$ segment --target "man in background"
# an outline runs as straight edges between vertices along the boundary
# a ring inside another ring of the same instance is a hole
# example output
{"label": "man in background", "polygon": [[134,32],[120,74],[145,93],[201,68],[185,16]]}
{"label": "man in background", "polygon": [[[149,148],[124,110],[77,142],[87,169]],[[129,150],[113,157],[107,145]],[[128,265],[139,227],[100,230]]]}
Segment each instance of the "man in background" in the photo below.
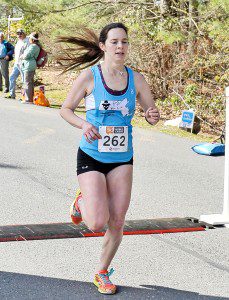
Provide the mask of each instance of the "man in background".
{"label": "man in background", "polygon": [[10,43],[8,41],[4,40],[4,33],[2,32],[0,32],[0,74],[1,72],[0,81],[0,91],[2,91],[3,90],[2,83],[2,75],[5,81],[5,87],[4,91],[5,93],[9,92],[9,61],[13,59],[14,50],[14,46]]}
{"label": "man in background", "polygon": [[10,95],[5,98],[8,98],[15,99],[16,95],[15,96],[16,85],[16,81],[20,74],[23,82],[23,73],[21,69],[21,62],[20,57],[24,52],[24,51],[29,45],[29,38],[25,36],[27,35],[23,29],[19,29],[18,28],[17,33],[18,40],[15,46],[15,60],[14,65],[12,71],[10,75],[10,87],[9,89]]}

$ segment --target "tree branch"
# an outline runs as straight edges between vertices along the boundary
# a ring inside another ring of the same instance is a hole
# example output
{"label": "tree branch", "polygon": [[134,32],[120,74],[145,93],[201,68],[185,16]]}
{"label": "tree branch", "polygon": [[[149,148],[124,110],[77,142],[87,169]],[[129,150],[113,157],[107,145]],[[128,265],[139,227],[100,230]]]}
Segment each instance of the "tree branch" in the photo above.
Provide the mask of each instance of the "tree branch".
{"label": "tree branch", "polygon": [[[98,0],[94,1],[90,1],[86,3],[83,3],[72,7],[64,8],[66,9],[52,10],[47,13],[59,13],[68,11],[77,9],[84,6],[92,4],[117,4],[132,5],[149,6],[155,6],[155,3],[151,2],[144,2],[140,3],[138,2],[120,1],[111,1],[113,0],[107,1]],[[31,13],[39,14],[42,12],[40,11],[28,10],[21,8],[24,12]]]}
{"label": "tree branch", "polygon": [[[194,21],[193,17],[189,16],[190,20],[192,21],[199,33],[199,34],[203,34],[202,33],[198,26],[197,27],[197,23]],[[179,11],[187,15],[188,15],[188,12],[185,11],[176,7],[172,6],[171,7],[171,8],[177,11]]]}

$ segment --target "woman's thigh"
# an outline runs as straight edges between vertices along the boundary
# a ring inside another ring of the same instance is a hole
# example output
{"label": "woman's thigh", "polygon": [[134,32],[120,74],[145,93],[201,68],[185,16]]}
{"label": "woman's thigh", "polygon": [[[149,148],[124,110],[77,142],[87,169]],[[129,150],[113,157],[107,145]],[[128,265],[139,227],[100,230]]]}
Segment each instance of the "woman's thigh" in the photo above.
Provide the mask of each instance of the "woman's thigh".
{"label": "woman's thigh", "polygon": [[123,165],[114,169],[108,173],[106,178],[107,180],[107,185],[109,204],[110,220],[121,224],[123,222],[130,203],[132,185],[133,169],[133,165]]}
{"label": "woman's thigh", "polygon": [[106,179],[105,175],[99,172],[95,171],[86,172],[78,175],[78,180],[83,199],[84,208],[86,213],[85,214],[86,219],[89,223],[99,219],[101,221],[107,222],[109,218],[109,210],[108,199]]}

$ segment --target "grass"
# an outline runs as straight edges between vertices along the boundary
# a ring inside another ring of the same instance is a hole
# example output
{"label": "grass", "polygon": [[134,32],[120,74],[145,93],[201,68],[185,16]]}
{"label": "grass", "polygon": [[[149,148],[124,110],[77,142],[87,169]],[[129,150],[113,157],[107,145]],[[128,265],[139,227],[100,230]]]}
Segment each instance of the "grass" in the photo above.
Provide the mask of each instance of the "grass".
{"label": "grass", "polygon": [[177,127],[170,126],[166,126],[164,125],[164,121],[160,120],[155,126],[152,126],[145,121],[144,117],[136,116],[134,116],[132,123],[132,125],[138,127],[151,130],[155,130],[163,133],[180,137],[185,138],[191,139],[200,142],[210,142],[218,137],[214,136],[211,136],[199,133],[198,135],[190,133]]}
{"label": "grass", "polygon": [[67,91],[63,90],[46,90],[45,95],[49,101],[51,105],[61,106],[61,105],[64,101],[65,100],[67,95]]}

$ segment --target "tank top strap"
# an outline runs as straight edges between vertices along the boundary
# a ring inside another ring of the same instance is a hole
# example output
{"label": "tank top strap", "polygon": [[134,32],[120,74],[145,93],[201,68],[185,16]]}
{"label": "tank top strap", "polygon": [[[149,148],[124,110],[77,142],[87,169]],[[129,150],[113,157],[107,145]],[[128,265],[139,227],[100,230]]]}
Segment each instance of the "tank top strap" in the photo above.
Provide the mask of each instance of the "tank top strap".
{"label": "tank top strap", "polygon": [[98,84],[99,78],[99,74],[98,70],[97,65],[95,65],[91,67],[90,70],[92,71],[94,82],[94,88],[93,90],[95,91]]}
{"label": "tank top strap", "polygon": [[98,69],[97,65],[93,65],[95,66],[90,67],[91,70],[94,76],[94,77],[98,77],[99,73],[98,74]]}
{"label": "tank top strap", "polygon": [[128,92],[127,90],[128,94],[130,93],[131,95],[136,94],[136,90],[134,82],[134,71],[131,69],[127,67],[126,67],[128,71],[129,77],[129,81]]}
{"label": "tank top strap", "polygon": [[127,67],[126,67],[128,71],[129,77],[129,88],[133,89],[134,87],[135,89],[134,80],[134,74],[133,70]]}

